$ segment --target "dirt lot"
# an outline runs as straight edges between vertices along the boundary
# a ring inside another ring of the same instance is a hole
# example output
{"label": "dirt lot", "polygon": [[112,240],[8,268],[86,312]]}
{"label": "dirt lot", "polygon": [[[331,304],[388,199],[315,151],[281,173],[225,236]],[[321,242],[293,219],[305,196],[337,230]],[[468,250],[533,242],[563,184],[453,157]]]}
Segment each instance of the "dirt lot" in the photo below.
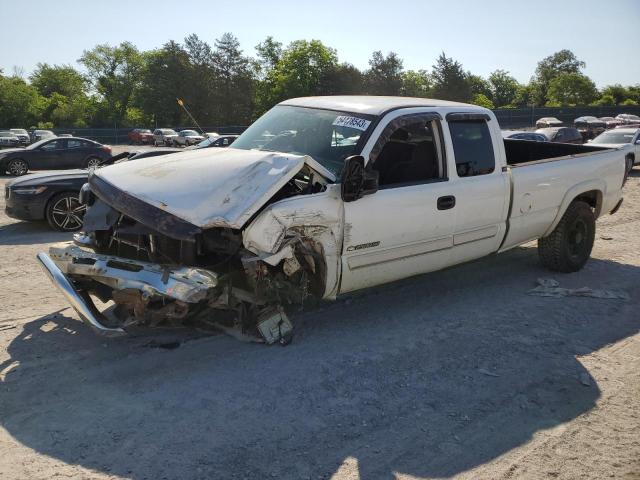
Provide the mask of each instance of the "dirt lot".
{"label": "dirt lot", "polygon": [[[565,479],[640,478],[640,173],[637,169],[626,188],[624,205],[618,214],[600,220],[592,259],[581,273],[552,276],[538,265],[535,244],[502,255],[381,288],[303,313],[295,319],[297,332],[292,345],[282,348],[243,343],[226,336],[194,337],[187,332],[111,340],[96,337],[79,320],[40,271],[33,255],[68,235],[51,233],[44,225],[15,222],[0,213],[0,451],[0,479],[90,478],[177,479],[233,478],[341,479],[430,478],[561,478]],[[563,286],[619,289],[629,293],[630,301],[576,297],[548,298],[526,295],[539,277],[554,278]]]}

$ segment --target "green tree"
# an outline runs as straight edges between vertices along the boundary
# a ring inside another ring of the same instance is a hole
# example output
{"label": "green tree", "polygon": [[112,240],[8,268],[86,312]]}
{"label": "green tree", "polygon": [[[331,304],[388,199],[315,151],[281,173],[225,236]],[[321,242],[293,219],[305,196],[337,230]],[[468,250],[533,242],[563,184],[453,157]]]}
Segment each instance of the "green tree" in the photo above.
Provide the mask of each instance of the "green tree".
{"label": "green tree", "polygon": [[610,94],[606,94],[604,95],[603,95],[592,103],[592,105],[601,106],[612,106],[616,105],[616,99]]}
{"label": "green tree", "polygon": [[67,65],[58,66],[39,63],[30,77],[31,84],[45,98],[44,109],[42,113],[42,121],[50,122],[56,126],[81,127],[86,126],[91,112],[89,100],[87,94],[87,82],[83,75],[72,67]]}
{"label": "green tree", "polygon": [[320,80],[319,91],[324,95],[349,95],[362,94],[364,89],[364,80],[362,72],[353,65],[346,63],[341,63],[336,65],[332,68],[328,68],[323,74]]}
{"label": "green tree", "polygon": [[587,105],[593,102],[597,97],[598,93],[594,83],[589,77],[579,73],[563,73],[556,77],[550,82],[548,90],[548,99],[551,104],[564,105]]}
{"label": "green tree", "polygon": [[215,41],[212,64],[217,77],[217,102],[220,122],[235,125],[249,122],[253,111],[253,103],[255,86],[254,75],[250,59],[243,55],[238,39],[230,33],[226,33]]}
{"label": "green tree", "polygon": [[256,45],[255,49],[258,56],[258,61],[261,77],[264,78],[278,63],[282,57],[283,52],[282,43],[274,40],[272,36],[268,36],[264,41]]}
{"label": "green tree", "polygon": [[141,73],[141,85],[137,92],[135,105],[152,118],[158,126],[174,126],[183,125],[187,119],[185,113],[177,103],[177,98],[184,99],[189,107],[194,103],[194,85],[199,85],[192,83],[195,79],[189,60],[189,55],[181,45],[174,41],[169,41],[159,50],[145,53],[145,66]]}
{"label": "green tree", "polygon": [[365,72],[365,86],[367,93],[374,95],[400,95],[403,84],[403,62],[395,52],[388,53],[386,57],[379,51],[374,51],[369,62],[370,69]]}
{"label": "green tree", "polygon": [[483,94],[479,93],[481,94],[475,94],[471,102],[473,104],[490,109],[491,109],[495,108],[493,103],[488,97]]}
{"label": "green tree", "polygon": [[513,103],[517,96],[521,87],[518,81],[506,71],[498,69],[491,73],[488,80],[490,85],[490,89],[492,93],[491,97],[494,104],[497,108],[505,107]]}
{"label": "green tree", "polygon": [[119,46],[113,47],[107,44],[98,45],[91,50],[85,50],[79,61],[87,70],[88,77],[95,91],[105,104],[102,110],[109,121],[121,124],[126,117],[127,109],[131,106],[134,95],[140,84],[141,73],[144,67],[144,57],[135,46],[128,42],[123,42]]}
{"label": "green tree", "polygon": [[545,58],[538,63],[533,80],[536,86],[535,97],[537,105],[543,105],[550,100],[548,91],[551,83],[554,79],[563,74],[580,74],[582,69],[586,66],[585,62],[578,60],[574,53],[567,49],[563,49]]}
{"label": "green tree", "polygon": [[472,74],[471,72],[467,72],[467,77],[471,88],[472,96],[482,95],[491,100],[493,95],[489,81],[478,75]]}
{"label": "green tree", "polygon": [[519,107],[517,108],[530,107],[536,104],[537,94],[538,89],[537,85],[533,81],[526,85],[520,85],[513,100],[507,107]]}
{"label": "green tree", "polygon": [[638,104],[640,104],[640,84],[638,84],[634,86],[628,86],[627,88],[629,99],[630,99]]}
{"label": "green tree", "polygon": [[40,119],[42,111],[45,105],[45,100],[34,87],[28,84],[21,78],[13,76],[11,77],[5,77],[0,72],[0,128],[28,128],[37,123]]}
{"label": "green tree", "polygon": [[73,98],[77,96],[86,96],[87,92],[87,82],[84,76],[70,65],[50,65],[46,63],[38,63],[30,78],[31,85],[35,87],[42,96],[49,97],[55,92],[69,98]]}
{"label": "green tree", "polygon": [[301,96],[318,95],[325,93],[323,89],[326,85],[326,79],[335,69],[338,63],[335,50],[326,46],[319,40],[298,40],[290,43],[284,51],[279,61],[260,84],[257,97],[257,114],[262,113],[277,103],[288,98]]}
{"label": "green tree", "polygon": [[429,97],[432,84],[430,74],[425,70],[409,70],[402,73],[402,82],[401,95],[411,97]]}
{"label": "green tree", "polygon": [[602,89],[601,94],[603,97],[608,96],[612,97],[614,101],[613,105],[618,105],[620,104],[629,97],[630,93],[628,89],[619,84],[609,85]]}
{"label": "green tree", "polygon": [[472,98],[472,93],[470,81],[461,64],[448,57],[442,52],[432,70],[433,87],[432,92],[434,98],[456,101],[469,102]]}

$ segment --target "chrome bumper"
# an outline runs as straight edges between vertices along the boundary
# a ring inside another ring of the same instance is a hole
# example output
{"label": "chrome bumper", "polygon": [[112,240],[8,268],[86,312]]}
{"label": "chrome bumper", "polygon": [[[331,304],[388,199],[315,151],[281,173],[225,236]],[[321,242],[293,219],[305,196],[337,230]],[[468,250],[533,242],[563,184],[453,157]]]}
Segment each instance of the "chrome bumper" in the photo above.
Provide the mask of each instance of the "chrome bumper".
{"label": "chrome bumper", "polygon": [[91,301],[84,298],[89,293],[76,290],[71,279],[82,279],[93,280],[109,287],[114,291],[136,289],[146,298],[157,297],[189,303],[198,303],[205,300],[210,290],[216,288],[219,283],[218,275],[210,271],[196,268],[176,266],[171,268],[147,262],[133,260],[107,255],[98,254],[72,244],[61,247],[51,247],[48,255],[41,252],[36,255],[46,274],[62,293],[84,322],[96,332],[106,336],[116,336],[126,334],[123,329],[105,326],[101,318],[104,318]]}
{"label": "chrome bumper", "polygon": [[107,327],[100,322],[98,318],[101,315],[91,307],[87,303],[74,288],[71,282],[66,276],[47,254],[41,252],[36,254],[41,266],[52,282],[65,297],[84,322],[100,335],[113,337],[127,334],[123,329]]}

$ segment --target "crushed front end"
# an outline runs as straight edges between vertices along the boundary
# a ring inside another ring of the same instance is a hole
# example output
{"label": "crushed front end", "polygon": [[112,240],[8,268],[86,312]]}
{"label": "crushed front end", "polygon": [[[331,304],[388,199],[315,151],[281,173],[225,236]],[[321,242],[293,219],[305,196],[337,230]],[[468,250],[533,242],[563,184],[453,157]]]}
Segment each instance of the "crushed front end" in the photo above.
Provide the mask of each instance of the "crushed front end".
{"label": "crushed front end", "polygon": [[[188,221],[170,210],[161,200],[154,204],[113,186],[104,172],[117,167],[108,167],[93,175],[81,193],[81,201],[87,205],[83,233],[76,235],[73,243],[52,247],[48,253],[38,253],[41,266],[83,320],[98,333],[111,336],[124,334],[138,327],[167,327],[179,325],[211,326],[269,343],[288,343],[293,329],[284,309],[301,307],[309,297],[322,298],[325,293],[326,281],[325,249],[321,244],[306,236],[294,224],[289,231],[275,216],[266,227],[270,251],[245,246],[244,224],[264,214],[255,203],[243,205],[234,204],[234,185],[218,185],[216,194],[225,210],[219,209],[206,217],[219,219],[206,225]],[[263,188],[267,203],[271,206],[281,200],[325,190],[326,182],[314,180],[322,177],[302,165],[284,181],[272,182],[275,186],[254,185],[253,192]],[[202,205],[202,199],[185,189],[183,200]],[[242,224],[228,220],[234,214],[238,218],[246,217]],[[223,187],[229,188],[230,193],[220,194]],[[321,226],[313,230],[326,232],[327,228]],[[244,181],[245,190],[253,188]],[[146,168],[140,159],[138,168]]]}

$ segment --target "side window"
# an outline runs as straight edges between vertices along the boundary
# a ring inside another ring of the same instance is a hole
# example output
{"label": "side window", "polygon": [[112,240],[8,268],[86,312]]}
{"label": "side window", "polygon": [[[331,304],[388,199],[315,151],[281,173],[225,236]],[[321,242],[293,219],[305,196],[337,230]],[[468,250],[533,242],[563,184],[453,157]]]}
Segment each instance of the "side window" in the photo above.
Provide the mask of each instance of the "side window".
{"label": "side window", "polygon": [[464,120],[462,121],[453,121],[449,123],[455,157],[457,173],[459,177],[465,177],[489,174],[493,172],[495,168],[495,157],[493,148],[491,135],[486,121],[482,120]]}
{"label": "side window", "polygon": [[63,142],[62,140],[55,140],[45,144],[41,147],[42,150],[46,150],[48,151],[60,149],[64,147]]}
{"label": "side window", "polygon": [[86,142],[79,140],[74,139],[70,139],[67,143],[67,148],[71,149],[78,148],[82,148],[86,147]]}
{"label": "side window", "polygon": [[229,140],[228,138],[224,138],[222,141],[222,143],[224,146],[229,145]]}
{"label": "side window", "polygon": [[382,135],[388,138],[373,161],[372,167],[379,172],[379,183],[381,187],[425,182],[443,177],[442,156],[438,153],[440,149],[439,122],[429,119],[421,119],[416,116],[409,118],[400,118],[393,120]]}

